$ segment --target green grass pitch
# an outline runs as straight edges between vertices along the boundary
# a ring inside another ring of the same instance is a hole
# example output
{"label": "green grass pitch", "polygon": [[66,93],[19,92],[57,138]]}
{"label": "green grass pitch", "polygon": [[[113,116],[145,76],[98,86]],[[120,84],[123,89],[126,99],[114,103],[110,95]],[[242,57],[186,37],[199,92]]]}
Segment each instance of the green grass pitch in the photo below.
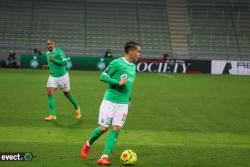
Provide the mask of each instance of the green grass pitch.
{"label": "green grass pitch", "polygon": [[[136,166],[141,167],[245,167],[250,166],[250,76],[228,76],[209,75],[138,73],[133,91],[132,102],[132,109],[129,113],[127,121],[119,136],[117,144],[111,155],[112,166],[122,166],[119,159],[121,152],[126,149],[133,149],[138,154],[138,161]],[[64,97],[62,91],[58,91],[55,98],[58,120],[54,123],[46,122],[42,119],[48,114],[46,84],[48,76],[48,71],[36,70],[24,70],[0,69],[0,152],[33,152],[34,160],[27,162],[0,162],[0,166],[32,166],[37,167],[42,166],[67,167],[71,166],[82,167],[95,167],[97,158],[101,155],[107,135],[102,136],[94,145],[87,160],[83,161],[79,156],[79,152],[83,143],[89,136],[91,132],[97,125],[98,109],[107,85],[99,81],[100,72],[82,71],[70,71],[72,93],[80,104],[83,117],[81,121],[74,120],[73,106]]]}

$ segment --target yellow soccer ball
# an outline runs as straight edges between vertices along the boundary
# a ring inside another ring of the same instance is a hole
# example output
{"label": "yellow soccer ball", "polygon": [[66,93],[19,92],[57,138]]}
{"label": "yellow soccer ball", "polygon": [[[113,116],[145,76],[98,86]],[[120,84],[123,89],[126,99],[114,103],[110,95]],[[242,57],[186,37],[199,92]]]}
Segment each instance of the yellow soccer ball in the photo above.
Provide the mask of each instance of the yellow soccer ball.
{"label": "yellow soccer ball", "polygon": [[121,154],[120,159],[123,165],[135,165],[137,160],[137,156],[135,152],[131,150],[124,150]]}

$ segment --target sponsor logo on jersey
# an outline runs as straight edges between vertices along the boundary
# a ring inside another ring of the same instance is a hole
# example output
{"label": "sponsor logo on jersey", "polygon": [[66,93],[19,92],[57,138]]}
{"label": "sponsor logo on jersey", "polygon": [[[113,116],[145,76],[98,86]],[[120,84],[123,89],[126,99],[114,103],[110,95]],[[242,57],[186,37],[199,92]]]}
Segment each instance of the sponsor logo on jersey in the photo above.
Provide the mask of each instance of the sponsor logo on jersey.
{"label": "sponsor logo on jersey", "polygon": [[122,74],[120,78],[123,79],[127,79],[127,74]]}

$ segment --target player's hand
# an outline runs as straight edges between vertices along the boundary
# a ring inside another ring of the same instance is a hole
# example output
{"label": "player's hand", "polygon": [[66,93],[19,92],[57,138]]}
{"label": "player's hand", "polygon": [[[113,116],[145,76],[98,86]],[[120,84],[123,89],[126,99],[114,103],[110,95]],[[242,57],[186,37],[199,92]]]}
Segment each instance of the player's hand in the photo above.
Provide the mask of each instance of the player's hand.
{"label": "player's hand", "polygon": [[54,61],[54,57],[53,56],[49,56],[49,60],[52,61]]}
{"label": "player's hand", "polygon": [[127,80],[124,78],[122,78],[119,82],[119,86],[122,86],[126,84]]}

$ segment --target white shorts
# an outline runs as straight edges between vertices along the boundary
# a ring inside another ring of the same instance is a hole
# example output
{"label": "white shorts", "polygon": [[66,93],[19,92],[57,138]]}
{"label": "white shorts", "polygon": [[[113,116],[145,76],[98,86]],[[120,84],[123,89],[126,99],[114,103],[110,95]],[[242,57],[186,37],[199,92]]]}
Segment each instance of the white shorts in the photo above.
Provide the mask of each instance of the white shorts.
{"label": "white shorts", "polygon": [[128,112],[128,104],[121,104],[115,103],[105,100],[103,100],[100,107],[99,114],[99,118],[98,123],[103,126],[105,127],[109,127],[109,126],[112,122],[112,125],[117,125],[121,127],[122,127],[125,122]]}
{"label": "white shorts", "polygon": [[64,76],[58,77],[49,76],[47,83],[47,87],[59,88],[63,89],[64,92],[66,92],[70,91],[70,81],[68,73],[67,72]]}

